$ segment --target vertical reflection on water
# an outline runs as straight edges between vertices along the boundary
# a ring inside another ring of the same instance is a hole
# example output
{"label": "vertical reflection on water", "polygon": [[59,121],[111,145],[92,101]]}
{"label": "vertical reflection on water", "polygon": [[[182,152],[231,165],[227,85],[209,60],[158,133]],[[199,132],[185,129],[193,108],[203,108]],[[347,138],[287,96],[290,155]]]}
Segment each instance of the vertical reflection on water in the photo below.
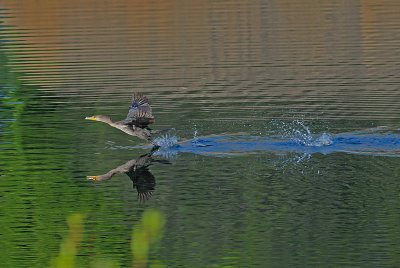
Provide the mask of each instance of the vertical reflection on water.
{"label": "vertical reflection on water", "polygon": [[79,211],[88,212],[88,226],[80,260],[82,265],[89,266],[94,255],[113,256],[125,266],[131,264],[128,253],[130,229],[137,221],[144,206],[156,206],[165,210],[168,224],[160,258],[171,266],[200,267],[222,264],[237,266],[320,266],[327,263],[337,266],[398,266],[398,160],[366,156],[351,156],[338,153],[327,156],[317,155],[299,163],[290,163],[278,169],[279,156],[264,154],[219,158],[182,154],[174,160],[174,165],[155,165],[151,171],[157,179],[157,191],[147,204],[138,204],[130,181],[123,175],[103,184],[91,184],[83,178],[88,174],[100,174],[142,154],[137,149],[123,150],[119,148],[134,147],[138,143],[105,126],[86,125],[84,115],[100,112],[117,117],[125,116],[131,91],[144,91],[150,95],[157,118],[156,128],[176,127],[182,138],[191,138],[194,128],[202,135],[229,133],[270,133],[267,124],[271,118],[307,120],[333,133],[380,125],[398,125],[399,104],[398,75],[399,1],[374,2],[366,0],[330,2],[256,1],[250,4],[242,1],[76,1],[15,1],[3,0],[0,12],[0,164],[3,210],[2,215],[1,264],[12,267],[33,265],[45,266],[58,250],[66,215]]}

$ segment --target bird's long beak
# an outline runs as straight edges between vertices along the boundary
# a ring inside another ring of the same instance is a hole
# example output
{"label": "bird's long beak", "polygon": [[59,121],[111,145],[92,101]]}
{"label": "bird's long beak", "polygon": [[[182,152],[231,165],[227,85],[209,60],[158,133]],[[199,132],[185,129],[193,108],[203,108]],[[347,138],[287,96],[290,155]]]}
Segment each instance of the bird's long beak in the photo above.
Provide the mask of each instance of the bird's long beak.
{"label": "bird's long beak", "polygon": [[88,116],[90,117],[85,117],[86,120],[91,120],[96,121],[96,117],[92,116]]}
{"label": "bird's long beak", "polygon": [[97,181],[98,180],[98,176],[89,176],[85,177],[89,180],[92,180]]}

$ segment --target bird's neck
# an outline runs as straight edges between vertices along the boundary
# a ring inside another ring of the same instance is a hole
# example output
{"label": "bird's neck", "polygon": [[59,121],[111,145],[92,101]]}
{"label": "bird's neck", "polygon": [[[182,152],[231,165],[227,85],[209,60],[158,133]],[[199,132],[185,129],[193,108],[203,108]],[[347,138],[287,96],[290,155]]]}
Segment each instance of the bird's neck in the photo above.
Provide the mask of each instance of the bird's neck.
{"label": "bird's neck", "polygon": [[100,180],[108,180],[112,178],[115,174],[119,173],[118,169],[116,168],[117,169],[113,169],[108,172],[105,174],[98,176],[102,179]]}
{"label": "bird's neck", "polygon": [[101,118],[101,120],[98,120],[104,123],[108,124],[112,126],[115,126],[115,122],[109,117],[103,117],[105,118]]}
{"label": "bird's neck", "polygon": [[112,179],[110,178],[114,175],[112,174],[107,173],[102,175],[96,176],[94,177],[96,177],[96,181],[102,181]]}

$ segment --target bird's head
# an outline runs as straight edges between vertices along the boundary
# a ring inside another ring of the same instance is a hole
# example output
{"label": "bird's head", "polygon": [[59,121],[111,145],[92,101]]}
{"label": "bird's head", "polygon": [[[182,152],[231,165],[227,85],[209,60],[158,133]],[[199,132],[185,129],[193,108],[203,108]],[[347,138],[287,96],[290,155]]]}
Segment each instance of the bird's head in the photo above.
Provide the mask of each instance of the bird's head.
{"label": "bird's head", "polygon": [[108,123],[112,122],[111,118],[107,116],[101,115],[95,115],[93,116],[85,117],[86,120],[90,120],[103,122]]}
{"label": "bird's head", "polygon": [[90,180],[96,181],[99,180],[99,176],[88,176],[86,177],[89,181]]}
{"label": "bird's head", "polygon": [[89,116],[84,118],[87,120],[90,120],[97,121],[97,116]]}
{"label": "bird's head", "polygon": [[106,173],[106,174],[94,176],[86,176],[87,180],[98,181],[102,181],[111,179],[111,177],[115,174],[113,173]]}

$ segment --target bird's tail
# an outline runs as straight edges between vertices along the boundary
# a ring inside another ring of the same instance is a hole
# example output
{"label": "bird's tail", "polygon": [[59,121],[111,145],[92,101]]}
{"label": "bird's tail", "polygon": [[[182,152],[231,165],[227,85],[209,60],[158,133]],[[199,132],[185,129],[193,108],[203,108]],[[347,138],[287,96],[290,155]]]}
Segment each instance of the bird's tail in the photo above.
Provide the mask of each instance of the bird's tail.
{"label": "bird's tail", "polygon": [[152,156],[160,147],[160,146],[151,141],[149,142],[151,142],[153,146],[151,150],[148,154],[150,156]]}

